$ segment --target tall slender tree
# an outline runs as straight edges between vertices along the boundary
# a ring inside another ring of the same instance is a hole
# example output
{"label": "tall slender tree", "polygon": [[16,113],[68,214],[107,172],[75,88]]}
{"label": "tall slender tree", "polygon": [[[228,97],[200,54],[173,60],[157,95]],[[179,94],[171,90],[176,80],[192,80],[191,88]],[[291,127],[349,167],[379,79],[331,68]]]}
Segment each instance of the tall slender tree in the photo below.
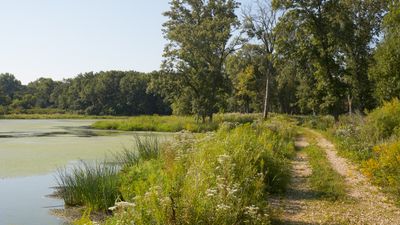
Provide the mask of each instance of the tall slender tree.
{"label": "tall slender tree", "polygon": [[278,16],[277,11],[273,9],[271,0],[258,0],[256,6],[256,10],[253,14],[251,11],[245,13],[245,17],[244,28],[247,33],[251,38],[255,38],[261,42],[263,57],[265,62],[262,64],[266,65],[262,69],[266,77],[265,82],[265,93],[263,111],[263,116],[265,120],[268,116],[270,89],[271,80],[276,76],[276,69],[274,65],[275,57],[275,48],[276,36],[274,30],[277,23]]}

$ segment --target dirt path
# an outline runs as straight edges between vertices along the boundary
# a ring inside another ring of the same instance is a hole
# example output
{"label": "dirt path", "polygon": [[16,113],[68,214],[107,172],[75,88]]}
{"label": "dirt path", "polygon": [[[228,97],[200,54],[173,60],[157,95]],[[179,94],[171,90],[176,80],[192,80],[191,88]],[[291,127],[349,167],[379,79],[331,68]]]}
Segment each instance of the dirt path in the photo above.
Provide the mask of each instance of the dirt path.
{"label": "dirt path", "polygon": [[[395,206],[393,202],[386,198],[384,194],[377,188],[371,185],[365,177],[350,163],[345,159],[337,155],[334,145],[317,132],[309,130],[315,138],[318,145],[326,151],[327,157],[335,170],[345,178],[348,195],[347,200],[332,202],[317,198],[316,194],[311,190],[308,184],[308,179],[312,171],[311,171],[305,152],[299,151],[293,162],[291,183],[285,196],[273,196],[271,199],[271,204],[274,210],[280,213],[279,218],[274,222],[277,224],[373,224],[400,224],[400,209]],[[296,146],[300,149],[308,145],[308,140],[304,137],[299,137],[296,142]]]}

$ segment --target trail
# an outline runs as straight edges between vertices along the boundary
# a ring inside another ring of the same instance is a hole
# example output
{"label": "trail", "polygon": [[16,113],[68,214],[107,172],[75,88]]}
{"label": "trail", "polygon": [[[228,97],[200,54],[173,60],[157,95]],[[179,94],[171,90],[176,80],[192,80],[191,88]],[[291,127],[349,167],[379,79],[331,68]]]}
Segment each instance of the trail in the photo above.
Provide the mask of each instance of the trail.
{"label": "trail", "polygon": [[[328,159],[334,169],[345,178],[345,183],[347,190],[347,196],[345,200],[332,202],[327,200],[319,199],[309,186],[308,179],[312,172],[306,154],[300,150],[293,161],[292,171],[292,179],[285,196],[272,196],[270,202],[273,209],[279,214],[278,218],[273,222],[276,224],[374,224],[400,224],[400,209],[376,187],[372,185],[364,175],[360,173],[354,165],[347,160],[338,155],[333,144],[316,131],[310,130],[306,130],[313,135],[318,146],[325,150]],[[296,147],[300,149],[306,147],[309,141],[306,137],[300,136],[296,141]]]}

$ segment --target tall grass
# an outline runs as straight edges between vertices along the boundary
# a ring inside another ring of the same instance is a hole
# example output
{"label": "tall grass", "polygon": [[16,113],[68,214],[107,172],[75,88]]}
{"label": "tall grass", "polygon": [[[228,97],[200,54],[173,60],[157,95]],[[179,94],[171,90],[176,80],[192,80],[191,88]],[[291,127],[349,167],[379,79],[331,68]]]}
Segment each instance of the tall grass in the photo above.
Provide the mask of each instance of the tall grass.
{"label": "tall grass", "polygon": [[128,119],[118,120],[112,120],[98,121],[93,124],[92,127],[98,129],[106,129],[128,131],[146,131],[169,132],[178,132],[184,130],[195,132],[200,132],[213,131],[218,129],[219,125],[225,122],[236,123],[240,123],[238,124],[253,122],[261,118],[260,114],[246,114],[233,113],[229,114],[219,114],[215,115],[213,122],[200,123],[195,117],[189,116],[160,116],[156,115],[150,116],[140,116],[132,117]]}
{"label": "tall grass", "polygon": [[72,168],[65,168],[58,171],[57,181],[60,188],[60,192],[61,196],[64,200],[65,204],[71,206],[84,205],[95,210],[101,210],[105,211],[108,207],[114,205],[116,199],[120,197],[119,190],[118,168],[114,165],[103,163],[90,163],[81,161],[76,165],[72,166]]}
{"label": "tall grass", "polygon": [[122,167],[128,167],[136,165],[142,160],[157,159],[160,155],[160,142],[156,136],[150,135],[151,136],[142,137],[138,136],[134,136],[134,147],[131,149],[126,148],[121,152],[114,154],[113,161],[118,165]]}

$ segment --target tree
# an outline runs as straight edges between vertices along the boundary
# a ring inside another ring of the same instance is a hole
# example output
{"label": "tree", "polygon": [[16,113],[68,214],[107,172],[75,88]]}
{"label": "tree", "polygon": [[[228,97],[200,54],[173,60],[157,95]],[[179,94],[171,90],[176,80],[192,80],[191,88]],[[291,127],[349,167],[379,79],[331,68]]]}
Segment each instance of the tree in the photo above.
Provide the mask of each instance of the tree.
{"label": "tree", "polygon": [[[301,72],[298,78],[311,85],[310,89],[313,90],[311,94],[299,95],[299,97],[313,97],[308,100],[314,102],[309,110],[333,114],[336,118],[343,110],[344,85],[343,78],[344,71],[342,67],[343,58],[342,54],[337,47],[339,33],[337,31],[341,29],[340,23],[336,18],[341,9],[337,0],[325,0],[307,1],[303,0],[299,1],[295,0],[273,0],[273,6],[277,9],[285,10],[277,26],[279,34],[278,47],[277,51],[280,59],[291,59],[293,63],[299,65],[306,70]],[[299,104],[304,104],[307,99],[299,99]],[[316,81],[314,85],[312,81]]]}
{"label": "tree", "polygon": [[20,81],[16,79],[14,75],[7,73],[3,74],[0,74],[0,94],[1,92],[3,96],[2,99],[3,105],[7,105],[11,103],[15,96],[16,98],[18,94],[21,91],[23,87]]}
{"label": "tree", "polygon": [[270,88],[271,81],[276,75],[276,69],[274,65],[275,57],[275,48],[276,36],[274,31],[278,18],[277,11],[273,9],[272,4],[270,0],[265,0],[263,1],[257,1],[257,7],[256,14],[252,14],[249,12],[245,14],[245,19],[244,26],[245,30],[250,37],[258,39],[262,44],[263,48],[262,55],[265,61],[265,67],[261,67],[266,78],[265,81],[265,95],[264,99],[263,116],[265,120],[268,116]]}
{"label": "tree", "polygon": [[340,39],[338,45],[344,56],[344,62],[343,67],[345,71],[343,79],[347,89],[348,110],[350,114],[353,112],[353,107],[363,111],[366,109],[371,109],[374,105],[372,94],[373,87],[371,82],[368,78],[368,68],[370,63],[372,52],[372,46],[375,45],[380,33],[380,28],[383,15],[387,6],[387,0],[366,1],[362,0],[340,0],[340,6],[341,12],[338,17],[342,28],[338,30]]}
{"label": "tree", "polygon": [[265,59],[264,48],[262,45],[256,44],[244,44],[242,48],[227,58],[226,69],[232,84],[231,92],[229,97],[228,110],[238,112],[262,112],[264,107],[265,99],[265,87],[266,81],[265,70],[267,62]]}
{"label": "tree", "polygon": [[197,114],[205,122],[207,116],[211,120],[214,113],[218,111],[220,99],[227,91],[227,77],[224,71],[224,63],[229,54],[233,52],[238,40],[237,38],[232,39],[232,32],[240,26],[234,10],[240,5],[234,0],[172,0],[170,3],[171,9],[163,14],[169,19],[163,26],[163,30],[165,37],[169,42],[164,50],[164,54],[165,60],[162,66],[165,74],[167,74],[174,86],[174,90],[168,93],[169,97],[176,104],[181,98],[191,99],[190,104],[191,112]]}
{"label": "tree", "polygon": [[28,90],[31,94],[30,98],[25,98],[24,102],[28,102],[30,103],[25,105],[29,105],[31,102],[33,97],[35,100],[35,104],[33,105],[40,108],[44,108],[53,107],[55,103],[51,101],[51,95],[53,91],[56,86],[56,82],[49,78],[40,78],[35,81],[28,84]]}
{"label": "tree", "polygon": [[400,37],[400,1],[396,0],[391,2],[389,12],[384,19],[384,37],[382,42],[378,46],[374,56],[375,63],[369,72],[369,76],[375,83],[375,95],[380,103],[391,100],[393,98],[400,98]]}

